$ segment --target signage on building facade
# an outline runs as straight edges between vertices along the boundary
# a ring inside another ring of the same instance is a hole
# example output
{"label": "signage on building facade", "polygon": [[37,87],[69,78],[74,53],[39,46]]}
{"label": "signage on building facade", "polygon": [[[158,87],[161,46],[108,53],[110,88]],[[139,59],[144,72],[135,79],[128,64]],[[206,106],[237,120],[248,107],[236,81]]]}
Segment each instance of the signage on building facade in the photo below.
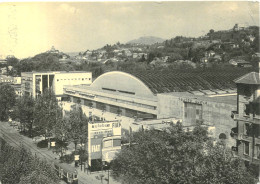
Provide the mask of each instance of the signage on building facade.
{"label": "signage on building facade", "polygon": [[195,99],[185,98],[179,97],[179,100],[185,102],[191,103],[202,104],[206,104],[208,103],[204,101],[200,101]]}
{"label": "signage on building facade", "polygon": [[[103,154],[104,156],[104,153],[102,153],[102,149],[103,143],[104,138],[107,138],[115,136],[115,135],[120,137],[120,143],[121,141],[121,125],[120,121],[116,120],[118,121],[104,122],[97,122],[99,123],[91,122],[93,123],[90,122],[88,126],[88,163],[90,167],[91,165],[91,160],[95,160],[97,159],[104,160],[102,157]],[[112,151],[112,150],[115,151],[112,145],[111,149],[106,149],[106,152]],[[111,159],[111,156],[109,156],[109,159]]]}

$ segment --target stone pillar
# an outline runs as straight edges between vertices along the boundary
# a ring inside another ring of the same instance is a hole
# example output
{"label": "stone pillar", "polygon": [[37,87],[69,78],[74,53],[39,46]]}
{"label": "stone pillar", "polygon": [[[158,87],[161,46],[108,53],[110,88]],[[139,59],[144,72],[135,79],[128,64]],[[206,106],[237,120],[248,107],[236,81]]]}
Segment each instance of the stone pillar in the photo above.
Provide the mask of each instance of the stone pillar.
{"label": "stone pillar", "polygon": [[126,115],[126,111],[125,108],[120,108],[121,110],[121,115],[124,116]]}
{"label": "stone pillar", "polygon": [[105,110],[108,112],[110,112],[110,105],[106,104],[105,106]]}
{"label": "stone pillar", "polygon": [[259,166],[259,173],[258,180],[257,184],[260,184],[260,164]]}
{"label": "stone pillar", "polygon": [[96,108],[96,102],[94,101],[92,101],[93,106],[91,107]]}

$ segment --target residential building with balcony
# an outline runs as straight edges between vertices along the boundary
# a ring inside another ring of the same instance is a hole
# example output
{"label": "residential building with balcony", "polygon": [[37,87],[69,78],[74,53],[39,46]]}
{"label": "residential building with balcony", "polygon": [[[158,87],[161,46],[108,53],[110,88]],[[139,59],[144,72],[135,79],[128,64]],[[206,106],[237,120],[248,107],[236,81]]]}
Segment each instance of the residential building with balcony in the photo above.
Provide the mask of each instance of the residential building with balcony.
{"label": "residential building with balcony", "polygon": [[233,112],[233,117],[237,124],[237,126],[232,129],[231,134],[236,141],[236,146],[233,147],[233,151],[235,152],[237,156],[244,160],[246,164],[250,164],[260,165],[260,77],[259,73],[255,72],[251,72],[235,80],[237,87],[237,111]]}

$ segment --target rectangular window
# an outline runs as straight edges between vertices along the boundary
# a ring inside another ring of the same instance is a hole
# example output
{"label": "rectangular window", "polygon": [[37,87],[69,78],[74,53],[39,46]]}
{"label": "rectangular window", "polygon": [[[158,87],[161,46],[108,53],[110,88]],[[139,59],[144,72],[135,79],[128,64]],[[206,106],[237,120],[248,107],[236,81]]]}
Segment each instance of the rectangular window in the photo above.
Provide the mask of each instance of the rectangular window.
{"label": "rectangular window", "polygon": [[200,110],[198,109],[196,109],[196,114],[199,115],[200,114]]}
{"label": "rectangular window", "polygon": [[185,117],[187,117],[187,112],[185,112]]}
{"label": "rectangular window", "polygon": [[128,94],[135,95],[135,93],[133,92],[126,91],[118,90],[119,92]]}
{"label": "rectangular window", "polygon": [[121,146],[121,140],[119,139],[113,139],[113,147]]}
{"label": "rectangular window", "polygon": [[250,125],[247,123],[245,123],[244,126],[244,135],[249,135]]}
{"label": "rectangular window", "polygon": [[244,142],[244,153],[245,155],[249,155],[249,142]]}
{"label": "rectangular window", "polygon": [[102,88],[102,90],[115,91],[117,90],[114,89],[106,88]]}
{"label": "rectangular window", "polygon": [[104,141],[103,144],[103,148],[113,147],[112,146],[113,141],[112,143],[112,141],[114,140],[106,140],[108,141]]}
{"label": "rectangular window", "polygon": [[258,158],[256,159],[260,159],[260,145],[257,145],[255,146],[256,150],[256,155],[254,155]]}

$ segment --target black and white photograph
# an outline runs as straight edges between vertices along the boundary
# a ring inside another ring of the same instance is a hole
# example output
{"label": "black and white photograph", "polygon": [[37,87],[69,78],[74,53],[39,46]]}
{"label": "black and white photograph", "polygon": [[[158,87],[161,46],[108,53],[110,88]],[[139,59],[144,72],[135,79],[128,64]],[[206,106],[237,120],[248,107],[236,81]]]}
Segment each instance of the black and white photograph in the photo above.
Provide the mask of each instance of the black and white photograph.
{"label": "black and white photograph", "polygon": [[260,184],[260,80],[259,1],[109,1],[0,1],[0,184]]}

